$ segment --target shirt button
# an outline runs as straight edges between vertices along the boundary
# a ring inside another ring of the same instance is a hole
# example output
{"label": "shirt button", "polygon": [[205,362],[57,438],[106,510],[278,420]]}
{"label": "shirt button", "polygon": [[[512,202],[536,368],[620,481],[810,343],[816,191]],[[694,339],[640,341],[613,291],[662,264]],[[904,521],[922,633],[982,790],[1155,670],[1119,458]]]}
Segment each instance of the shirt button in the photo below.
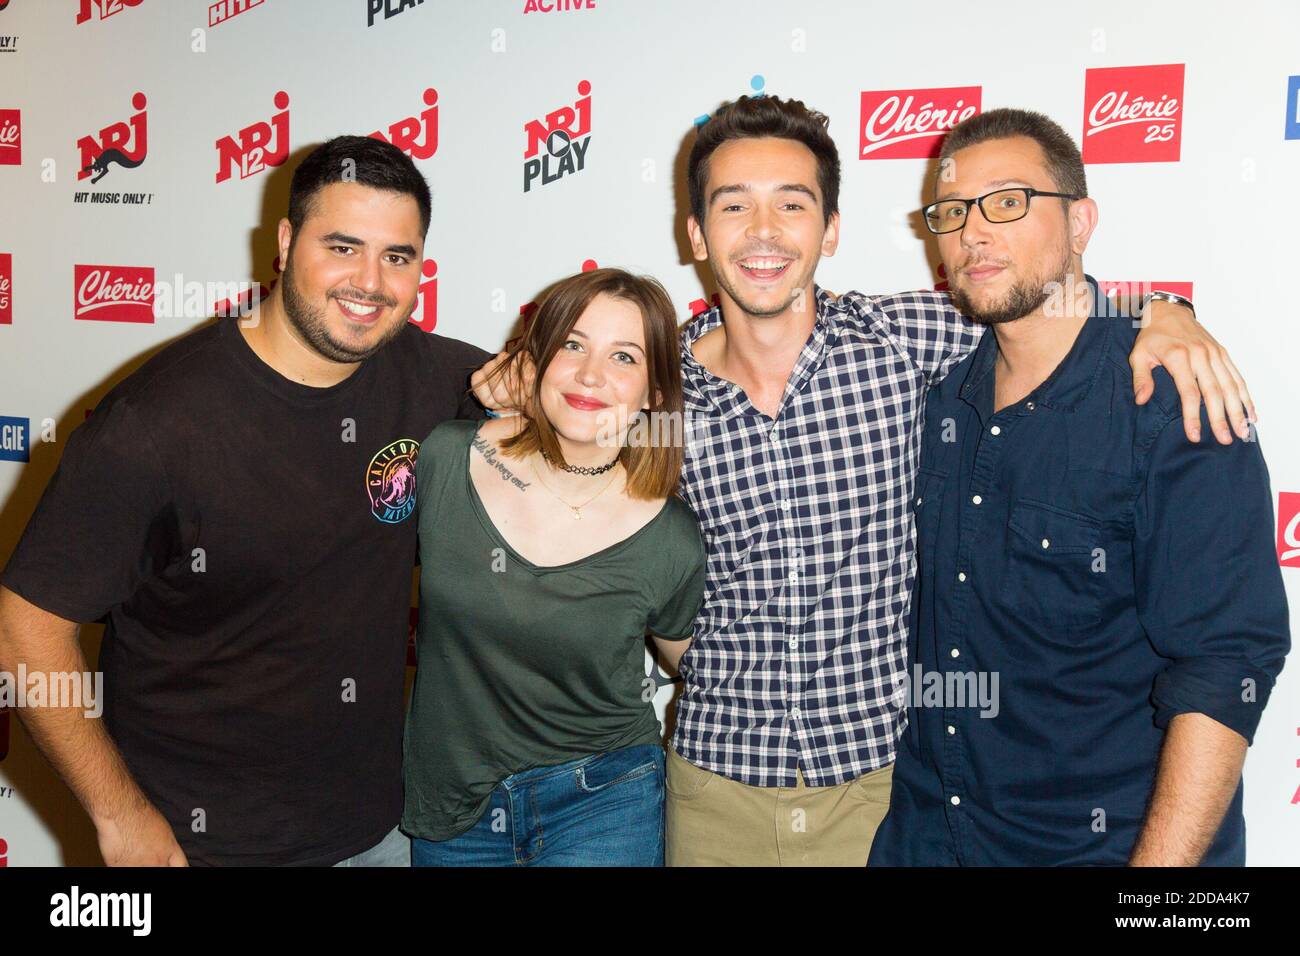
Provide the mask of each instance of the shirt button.
{"label": "shirt button", "polygon": [[788,579],[791,584],[797,583],[798,577],[798,572],[793,570],[789,572]]}
{"label": "shirt button", "polygon": [[954,806],[960,805],[960,797],[956,795],[952,795],[950,799],[950,803]]}
{"label": "shirt button", "polygon": [[791,502],[787,499],[781,499],[780,506],[783,511],[788,512],[791,510]]}
{"label": "shirt button", "polygon": [[1037,407],[1033,401],[1026,402],[1026,409],[1032,412]]}
{"label": "shirt button", "polygon": [[1043,549],[1047,549],[1050,547],[1050,543],[1049,539],[1045,538],[1041,542],[1041,546]]}
{"label": "shirt button", "polygon": [[977,506],[981,504],[983,499],[980,495],[977,494],[972,497],[972,503]]}
{"label": "shirt button", "polygon": [[800,717],[800,707],[796,706],[791,709],[791,717],[796,719]]}
{"label": "shirt button", "polygon": [[918,497],[915,502],[915,506],[919,507],[922,505],[923,499],[920,497]]}
{"label": "shirt button", "polygon": [[788,643],[788,646],[792,649],[796,649],[798,644],[797,638],[791,638]]}
{"label": "shirt button", "polygon": [[957,577],[959,582],[966,582],[966,576],[965,572],[959,572]]}
{"label": "shirt button", "polygon": [[947,725],[947,732],[951,735],[955,735],[956,731],[955,726],[951,725]]}
{"label": "shirt button", "polygon": [[990,426],[990,433],[995,436],[1000,435],[1001,431],[1000,426],[996,425]]}
{"label": "shirt button", "polygon": [[950,650],[950,656],[953,658],[957,658],[960,656],[960,652],[958,648],[955,647]]}

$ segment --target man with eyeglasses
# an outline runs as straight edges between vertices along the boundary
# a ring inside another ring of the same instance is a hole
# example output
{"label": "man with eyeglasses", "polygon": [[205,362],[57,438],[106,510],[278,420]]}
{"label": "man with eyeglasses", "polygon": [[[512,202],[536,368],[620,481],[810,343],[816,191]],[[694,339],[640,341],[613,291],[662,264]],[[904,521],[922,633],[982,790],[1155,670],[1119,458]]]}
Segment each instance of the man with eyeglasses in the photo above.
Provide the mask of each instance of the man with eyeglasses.
{"label": "man with eyeglasses", "polygon": [[1116,316],[1080,261],[1098,220],[1077,146],[1059,126],[1040,114],[1003,108],[969,119],[952,130],[942,149],[936,201],[924,209],[961,311],[993,332],[928,396],[919,474],[912,501],[917,531],[917,570],[910,612],[909,675],[898,689],[910,704],[909,725],[898,747],[890,808],[872,847],[870,865],[1241,865],[1245,855],[1241,773],[1244,756],[1289,646],[1287,604],[1272,542],[1273,518],[1267,471],[1255,435],[1229,445],[1184,440],[1178,391],[1160,369],[1151,401],[1133,405],[1127,357],[1136,334],[1132,320]]}

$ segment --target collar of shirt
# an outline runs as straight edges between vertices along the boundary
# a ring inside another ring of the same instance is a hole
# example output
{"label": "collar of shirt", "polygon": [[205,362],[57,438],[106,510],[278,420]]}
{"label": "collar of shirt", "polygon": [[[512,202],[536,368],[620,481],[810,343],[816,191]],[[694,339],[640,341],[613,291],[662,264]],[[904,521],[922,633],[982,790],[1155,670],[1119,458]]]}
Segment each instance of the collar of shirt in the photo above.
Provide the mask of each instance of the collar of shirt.
{"label": "collar of shirt", "polygon": [[[1105,323],[1110,320],[1111,307],[1092,276],[1085,276],[1092,298],[1092,310],[1066,356],[1046,379],[1023,399],[1006,410],[1019,414],[1029,414],[1038,406],[1070,413],[1085,399],[1096,381],[1109,349],[1110,337],[1105,334]],[[994,367],[999,353],[996,333],[984,335],[972,358],[959,392],[960,398],[978,412],[982,422],[994,415]]]}
{"label": "collar of shirt", "polygon": [[[680,333],[683,379],[689,407],[692,397],[707,410],[711,406],[726,417],[754,412],[737,385],[708,371],[693,355],[693,345],[703,336],[724,324],[721,307],[715,306],[691,319]],[[814,297],[817,304],[813,331],[804,346],[788,381],[780,408],[785,407],[791,394],[797,391],[819,366],[827,345],[837,336],[850,307],[844,300],[838,300],[820,286],[814,286]]]}

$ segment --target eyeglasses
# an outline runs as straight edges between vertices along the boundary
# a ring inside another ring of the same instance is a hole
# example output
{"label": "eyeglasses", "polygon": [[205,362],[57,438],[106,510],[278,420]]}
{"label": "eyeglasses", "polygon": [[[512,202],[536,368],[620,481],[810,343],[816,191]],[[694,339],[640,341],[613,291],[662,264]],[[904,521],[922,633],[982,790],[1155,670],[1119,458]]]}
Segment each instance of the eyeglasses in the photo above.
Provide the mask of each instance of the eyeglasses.
{"label": "eyeglasses", "polygon": [[935,202],[923,208],[922,212],[928,229],[935,234],[944,234],[960,230],[964,227],[971,206],[978,205],[986,220],[992,223],[1005,223],[1019,220],[1027,215],[1031,198],[1037,196],[1078,200],[1080,196],[1055,192],[1048,192],[1026,187],[999,190],[974,199],[954,199]]}

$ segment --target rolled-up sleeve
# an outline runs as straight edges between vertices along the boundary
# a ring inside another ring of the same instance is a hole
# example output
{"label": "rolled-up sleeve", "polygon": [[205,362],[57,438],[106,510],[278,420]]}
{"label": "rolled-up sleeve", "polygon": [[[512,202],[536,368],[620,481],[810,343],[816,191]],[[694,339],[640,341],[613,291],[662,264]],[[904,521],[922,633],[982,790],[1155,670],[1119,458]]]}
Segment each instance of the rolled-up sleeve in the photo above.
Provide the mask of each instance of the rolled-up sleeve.
{"label": "rolled-up sleeve", "polygon": [[1203,442],[1187,442],[1178,416],[1166,422],[1151,445],[1144,483],[1135,506],[1134,563],[1138,616],[1156,650],[1171,661],[1155,680],[1152,696],[1157,726],[1164,727],[1179,713],[1203,713],[1251,741],[1290,644],[1287,603],[1273,542],[1274,514],[1268,474],[1258,441],[1236,441],[1228,447],[1215,442],[1202,409]]}

